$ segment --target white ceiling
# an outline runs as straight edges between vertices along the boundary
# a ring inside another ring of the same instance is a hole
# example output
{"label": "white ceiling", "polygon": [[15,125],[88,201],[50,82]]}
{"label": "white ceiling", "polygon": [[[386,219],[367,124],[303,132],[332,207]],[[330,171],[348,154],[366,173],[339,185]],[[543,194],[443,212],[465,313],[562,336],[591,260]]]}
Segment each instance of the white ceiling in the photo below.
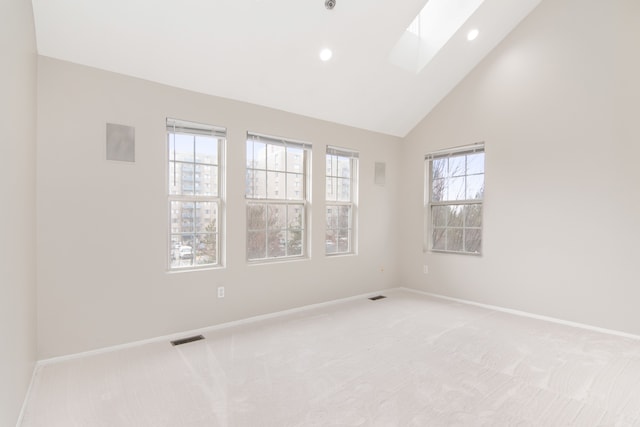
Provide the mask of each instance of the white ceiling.
{"label": "white ceiling", "polygon": [[[407,71],[390,63],[389,56],[392,48],[425,4],[427,0],[338,0],[334,10],[326,10],[323,0],[33,0],[38,52],[43,55],[204,93],[253,103],[325,120],[397,136],[404,136],[492,49],[538,4],[541,0],[486,0],[427,66],[418,73]],[[318,54],[323,46],[333,49],[333,58],[327,62],[319,61]],[[480,36],[472,42],[466,41],[466,34],[471,27],[480,29]]]}

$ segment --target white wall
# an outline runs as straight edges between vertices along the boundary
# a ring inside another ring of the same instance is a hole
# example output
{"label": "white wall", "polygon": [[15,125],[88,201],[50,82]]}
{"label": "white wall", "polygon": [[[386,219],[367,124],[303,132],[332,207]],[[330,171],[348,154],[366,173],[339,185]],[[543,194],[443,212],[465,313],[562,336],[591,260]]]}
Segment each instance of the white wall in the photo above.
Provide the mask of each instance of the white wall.
{"label": "white wall", "polygon": [[0,2],[0,49],[2,56],[0,71],[0,121],[3,132],[0,148],[0,158],[2,162],[0,169],[0,347],[0,425],[5,426],[15,425],[31,376],[36,356],[36,323],[35,292],[36,280],[35,221],[36,69],[36,50],[33,15],[31,2],[22,0],[8,0]]}
{"label": "white wall", "polygon": [[[640,56],[637,49],[640,38],[640,2],[633,0],[592,1],[572,0],[545,0],[402,142],[402,191],[400,283],[422,290],[638,334],[640,330],[640,277],[637,268],[640,251]],[[481,257],[422,253],[424,154],[437,149],[468,144],[478,141],[486,141],[486,191],[484,218],[484,253]],[[423,275],[423,264],[429,265],[429,275]]]}
{"label": "white wall", "polygon": [[[399,139],[230,100],[203,95],[47,58],[39,57],[38,152],[39,358],[46,358],[188,330],[252,316],[363,293],[397,285],[396,233],[392,232],[396,221]],[[223,126],[228,129],[227,222],[227,268],[183,273],[166,273],[167,220],[165,122],[166,116]],[[313,146],[313,172],[311,258],[300,261],[247,266],[245,259],[244,149],[247,130],[312,142]],[[327,144],[360,150],[360,224],[359,255],[334,258],[324,257],[324,152]],[[105,161],[105,124],[109,122],[135,126],[136,164]],[[375,161],[387,161],[387,186],[374,186],[373,170]],[[216,299],[216,287],[226,286],[226,298]]]}

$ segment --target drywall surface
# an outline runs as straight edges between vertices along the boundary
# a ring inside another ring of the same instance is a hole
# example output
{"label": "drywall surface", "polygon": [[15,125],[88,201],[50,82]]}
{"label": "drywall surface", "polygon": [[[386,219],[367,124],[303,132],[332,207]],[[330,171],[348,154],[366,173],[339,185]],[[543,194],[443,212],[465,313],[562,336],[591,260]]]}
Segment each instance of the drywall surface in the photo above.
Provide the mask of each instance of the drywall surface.
{"label": "drywall surface", "polygon": [[0,69],[0,113],[3,135],[0,145],[0,158],[2,162],[0,169],[0,237],[0,360],[0,425],[5,426],[15,425],[30,381],[36,357],[36,299],[35,200],[36,94],[36,79],[37,61],[33,15],[31,2],[20,0],[9,0],[0,2],[0,45],[2,53],[2,65]]}
{"label": "drywall surface", "polygon": [[[638,255],[640,238],[640,169],[638,165],[640,157],[640,58],[638,54],[640,3],[633,0],[586,2],[575,0],[545,0],[402,142],[402,175],[400,284],[431,292],[638,334],[640,330]],[[483,251],[482,257],[423,252],[424,155],[438,149],[469,144],[485,140],[486,148]],[[428,265],[428,274],[423,274],[423,265]]]}
{"label": "drywall surface", "polygon": [[[39,60],[38,187],[39,358],[46,358],[144,339],[363,293],[397,285],[396,238],[399,139],[247,104],[194,93],[40,56]],[[175,273],[167,273],[168,212],[165,119],[169,117],[227,127],[226,226],[226,267],[220,269]],[[312,179],[310,259],[248,266],[245,260],[245,140],[247,131],[311,142],[312,146]],[[327,258],[324,254],[324,226],[325,152],[327,144],[360,151],[359,226],[358,255]],[[121,124],[135,127],[135,163],[105,161],[105,123]],[[386,186],[374,185],[374,162],[386,161]],[[217,286],[226,286],[226,298],[217,299]]]}

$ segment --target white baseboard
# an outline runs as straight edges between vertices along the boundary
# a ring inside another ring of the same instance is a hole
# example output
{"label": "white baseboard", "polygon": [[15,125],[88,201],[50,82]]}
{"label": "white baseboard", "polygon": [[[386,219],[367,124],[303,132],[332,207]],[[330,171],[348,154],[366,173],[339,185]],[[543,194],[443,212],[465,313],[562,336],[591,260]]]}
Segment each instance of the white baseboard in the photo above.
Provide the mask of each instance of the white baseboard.
{"label": "white baseboard", "polygon": [[563,325],[592,331],[636,340],[640,340],[640,335],[633,334],[615,330],[598,327],[591,325],[570,321],[542,315],[535,314],[523,311],[512,309],[456,298],[441,295],[406,287],[399,287],[399,289],[424,295],[436,298],[484,308],[515,315],[525,317],[541,320]]}
{"label": "white baseboard", "polygon": [[389,288],[377,291],[309,305],[256,316],[197,329],[131,342],[67,355],[54,357],[40,360],[36,363],[37,367],[99,354],[125,349],[131,348],[147,344],[159,342],[167,342],[189,336],[201,334],[231,327],[239,326],[302,312],[313,309],[320,308],[373,296],[383,293],[395,290],[399,290],[401,288]]}

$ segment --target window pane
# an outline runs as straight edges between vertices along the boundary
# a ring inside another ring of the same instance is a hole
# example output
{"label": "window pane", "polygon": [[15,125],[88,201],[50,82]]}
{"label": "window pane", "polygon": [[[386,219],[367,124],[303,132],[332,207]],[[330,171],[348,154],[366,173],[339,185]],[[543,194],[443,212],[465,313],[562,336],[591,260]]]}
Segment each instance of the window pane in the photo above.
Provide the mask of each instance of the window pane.
{"label": "window pane", "polygon": [[334,174],[332,173],[333,169],[332,164],[333,166],[334,156],[327,154],[326,157],[326,176],[333,176]]}
{"label": "window pane", "polygon": [[446,250],[448,251],[463,252],[463,229],[447,229],[447,235]]}
{"label": "window pane", "polygon": [[217,248],[217,235],[213,233],[208,233],[206,234],[200,234],[196,235],[196,240],[195,263],[197,265],[217,264],[216,252]]}
{"label": "window pane", "polygon": [[287,248],[288,255],[293,256],[302,255],[302,230],[298,229],[290,230],[287,235],[288,235]]}
{"label": "window pane", "polygon": [[170,163],[169,178],[169,190],[170,194],[192,195],[194,191],[194,171],[193,164],[178,162]]}
{"label": "window pane", "polygon": [[257,170],[247,170],[247,182],[246,193],[247,197],[252,198],[266,198],[266,172]]}
{"label": "window pane", "polygon": [[446,246],[446,229],[442,228],[435,228],[434,227],[432,241],[433,239],[433,249],[436,250],[445,250]]}
{"label": "window pane", "polygon": [[465,227],[482,227],[482,205],[476,204],[478,205],[467,205],[465,208]]}
{"label": "window pane", "polygon": [[447,180],[447,195],[445,200],[451,201],[456,200],[465,200],[465,180],[464,176],[459,178],[451,178]]}
{"label": "window pane", "polygon": [[447,176],[448,167],[447,169],[447,158],[437,159],[432,160],[432,176],[434,180],[444,178]]}
{"label": "window pane", "polygon": [[287,172],[303,173],[304,171],[303,167],[304,161],[304,153],[303,149],[297,148],[287,147]]}
{"label": "window pane", "polygon": [[349,252],[350,250],[350,230],[346,229],[342,230],[340,230],[338,236],[338,246],[337,251],[342,253]]}
{"label": "window pane", "polygon": [[212,233],[217,232],[217,220],[218,212],[217,203],[211,202],[198,202],[196,205],[196,232],[201,233]]}
{"label": "window pane", "polygon": [[266,175],[267,198],[274,199],[285,199],[286,194],[285,193],[286,176],[284,173],[267,171]]}
{"label": "window pane", "polygon": [[172,201],[170,206],[171,212],[170,214],[172,227],[179,233],[193,233],[195,230],[195,204],[191,202]]}
{"label": "window pane", "polygon": [[253,163],[254,161],[253,167],[257,169],[261,169],[266,170],[266,159],[267,155],[266,150],[266,144],[259,142],[253,142]]}
{"label": "window pane", "polygon": [[337,183],[338,201],[343,201],[347,202],[351,200],[351,192],[350,185],[351,183],[349,179],[337,178]]}
{"label": "window pane", "polygon": [[443,178],[441,179],[434,179],[432,185],[432,196],[431,201],[444,201],[447,193],[447,180]]}
{"label": "window pane", "polygon": [[286,227],[286,205],[268,205],[268,229],[273,230],[280,230]]}
{"label": "window pane", "polygon": [[193,233],[186,235],[171,235],[172,244],[170,253],[171,257],[171,267],[188,267],[193,265],[194,251],[193,253],[194,237]]}
{"label": "window pane", "polygon": [[341,177],[346,178],[350,178],[351,174],[350,165],[350,159],[346,157],[339,156],[337,157],[338,176]]}
{"label": "window pane", "polygon": [[169,134],[169,140],[170,160],[188,162],[194,163],[194,135],[174,134]]}
{"label": "window pane", "polygon": [[336,201],[337,199],[337,178],[327,177],[326,180],[326,187],[327,185],[326,194],[326,200],[331,201]]}
{"label": "window pane", "polygon": [[447,227],[464,227],[464,212],[463,205],[452,205],[448,207],[448,216]]}
{"label": "window pane", "polygon": [[198,170],[194,176],[195,188],[195,194],[200,195],[218,197],[218,166],[211,166],[197,165],[199,166]]}
{"label": "window pane", "polygon": [[483,199],[484,183],[484,175],[472,175],[468,176],[467,175],[467,179],[466,200]]}
{"label": "window pane", "polygon": [[471,154],[467,156],[467,175],[476,174],[484,174],[484,167],[485,153],[477,153],[475,154]]}
{"label": "window pane", "polygon": [[267,152],[267,169],[273,171],[285,171],[285,147],[277,145],[268,145]]}
{"label": "window pane", "polygon": [[266,257],[266,231],[247,231],[247,255],[249,260],[256,259],[261,259]]}
{"label": "window pane", "polygon": [[252,204],[247,206],[247,230],[266,230],[266,205],[261,205]]}
{"label": "window pane", "polygon": [[338,249],[337,240],[338,236],[338,232],[335,230],[327,230],[326,232],[325,245],[325,252],[328,254],[335,253]]}
{"label": "window pane", "polygon": [[210,136],[195,135],[196,162],[198,163],[213,164],[218,165],[218,139]]}
{"label": "window pane", "polygon": [[453,177],[460,177],[465,175],[466,171],[466,156],[454,156],[449,158],[448,171],[448,176]]}
{"label": "window pane", "polygon": [[448,206],[432,206],[432,222],[433,226],[438,227],[443,227],[447,225],[448,214],[449,208]]}
{"label": "window pane", "polygon": [[338,228],[338,207],[336,206],[327,206],[326,208],[327,228],[330,229],[334,229]]}
{"label": "window pane", "polygon": [[246,144],[246,169],[255,168],[254,151],[254,145],[253,141],[247,141]]}
{"label": "window pane", "polygon": [[298,229],[302,228],[303,221],[302,214],[302,207],[294,205],[294,206],[289,205],[287,209],[288,211],[288,218],[287,216],[288,224],[288,228],[293,229]]}
{"label": "window pane", "polygon": [[465,229],[465,251],[472,253],[480,253],[481,247],[481,229]]}
{"label": "window pane", "polygon": [[305,195],[304,190],[304,174],[288,173],[284,175],[286,175],[287,190],[286,199],[291,200],[303,200]]}
{"label": "window pane", "polygon": [[349,206],[339,206],[338,209],[338,228],[344,229],[349,228],[350,228],[351,211],[351,207]]}
{"label": "window pane", "polygon": [[280,257],[286,255],[285,249],[285,245],[284,232],[279,230],[272,230],[267,233],[267,249],[268,247],[267,257]]}

